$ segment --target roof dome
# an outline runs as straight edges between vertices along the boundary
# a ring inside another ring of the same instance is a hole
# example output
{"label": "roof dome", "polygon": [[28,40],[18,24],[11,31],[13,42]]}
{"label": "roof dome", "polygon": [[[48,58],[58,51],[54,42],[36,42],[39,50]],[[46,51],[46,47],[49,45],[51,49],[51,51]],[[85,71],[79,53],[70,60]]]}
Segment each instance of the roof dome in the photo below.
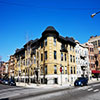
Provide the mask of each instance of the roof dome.
{"label": "roof dome", "polygon": [[54,27],[52,26],[48,26],[45,31],[56,31]]}
{"label": "roof dome", "polygon": [[59,33],[57,32],[53,26],[48,26],[42,34],[42,36],[52,33],[53,34],[59,35]]}

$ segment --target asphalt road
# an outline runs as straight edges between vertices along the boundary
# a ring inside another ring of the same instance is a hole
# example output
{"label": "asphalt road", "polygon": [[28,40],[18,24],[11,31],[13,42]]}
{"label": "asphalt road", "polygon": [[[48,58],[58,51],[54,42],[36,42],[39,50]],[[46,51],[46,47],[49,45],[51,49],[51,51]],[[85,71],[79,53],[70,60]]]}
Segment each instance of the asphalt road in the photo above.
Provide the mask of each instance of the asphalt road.
{"label": "asphalt road", "polygon": [[100,84],[95,84],[93,85],[87,86],[75,88],[69,89],[71,90],[67,90],[51,93],[38,96],[31,97],[20,99],[17,100],[100,100]]}
{"label": "asphalt road", "polygon": [[[19,88],[19,87],[15,86],[6,85],[0,84],[0,90],[2,90],[12,88],[17,88],[15,89]],[[20,87],[21,88],[22,88],[24,87]]]}
{"label": "asphalt road", "polygon": [[[78,87],[66,88],[59,90],[59,89],[54,91],[52,88],[51,91],[48,89],[40,89],[42,88],[38,89],[40,88],[36,89],[32,88],[27,88],[12,86],[4,85],[0,84],[0,100],[3,100],[2,98],[8,98],[4,100],[8,100],[100,100],[100,83],[95,83],[97,84],[91,84],[87,86],[82,87]],[[11,99],[10,96],[13,96]]]}

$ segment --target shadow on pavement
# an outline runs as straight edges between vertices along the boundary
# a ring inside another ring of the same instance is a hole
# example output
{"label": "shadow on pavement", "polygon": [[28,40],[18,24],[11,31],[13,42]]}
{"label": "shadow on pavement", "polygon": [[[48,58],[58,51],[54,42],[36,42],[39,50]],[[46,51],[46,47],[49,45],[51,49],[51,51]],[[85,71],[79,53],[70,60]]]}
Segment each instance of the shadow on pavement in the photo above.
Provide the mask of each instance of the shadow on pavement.
{"label": "shadow on pavement", "polygon": [[9,100],[9,98],[3,98],[1,99],[0,100]]}

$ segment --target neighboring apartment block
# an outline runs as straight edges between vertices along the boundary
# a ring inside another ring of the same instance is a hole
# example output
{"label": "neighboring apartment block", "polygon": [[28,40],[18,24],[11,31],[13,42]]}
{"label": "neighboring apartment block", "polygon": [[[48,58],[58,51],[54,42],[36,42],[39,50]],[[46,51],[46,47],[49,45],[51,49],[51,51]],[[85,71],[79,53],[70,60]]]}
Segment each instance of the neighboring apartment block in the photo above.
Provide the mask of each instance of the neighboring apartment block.
{"label": "neighboring apartment block", "polygon": [[[39,39],[32,40],[26,43],[23,48],[19,49],[17,49],[14,55],[15,62],[14,69],[14,75],[18,82],[19,81],[30,83],[38,83],[55,84],[59,84],[71,82],[73,83],[76,78],[77,78],[76,71],[76,61],[75,46],[76,44],[73,38],[59,36],[61,35],[53,28],[55,27],[50,26],[48,27],[47,27],[45,31],[42,33],[42,37]],[[62,67],[62,74],[60,71],[60,67]]]}
{"label": "neighboring apartment block", "polygon": [[95,70],[95,60],[94,47],[92,43],[87,42],[87,43],[84,44],[88,47],[89,57],[89,64],[91,71],[94,70]]}
{"label": "neighboring apartment block", "polygon": [[91,76],[91,73],[89,65],[89,59],[88,55],[89,55],[87,46],[83,44],[80,44],[77,40],[75,41],[76,43],[75,49],[76,53],[76,58],[77,72],[77,77],[82,77],[80,76],[88,77],[89,80]]}
{"label": "neighboring apartment block", "polygon": [[97,58],[98,64],[96,65],[98,65],[96,70],[100,70],[100,59],[99,61],[100,57],[99,54],[100,56],[100,36],[91,36],[89,40],[88,41],[88,42],[93,44],[94,46],[94,55],[95,53],[94,58],[96,62],[96,58]]}
{"label": "neighboring apartment block", "polygon": [[9,73],[8,77],[10,78],[14,77],[14,70],[15,60],[14,55],[11,55],[7,65],[8,67],[8,75]]}
{"label": "neighboring apartment block", "polygon": [[4,61],[0,61],[0,77],[1,79],[4,75],[5,71]]}

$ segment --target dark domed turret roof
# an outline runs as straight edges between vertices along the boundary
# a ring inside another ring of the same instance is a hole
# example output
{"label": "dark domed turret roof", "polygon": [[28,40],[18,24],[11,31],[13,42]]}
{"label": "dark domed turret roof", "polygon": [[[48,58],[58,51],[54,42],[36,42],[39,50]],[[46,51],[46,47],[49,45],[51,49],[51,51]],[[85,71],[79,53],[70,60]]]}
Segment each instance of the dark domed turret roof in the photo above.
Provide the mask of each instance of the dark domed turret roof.
{"label": "dark domed turret roof", "polygon": [[52,26],[48,26],[42,34],[42,36],[46,35],[48,33],[52,33],[58,35],[60,34],[55,30],[56,29]]}
{"label": "dark domed turret roof", "polygon": [[48,26],[45,31],[56,31],[54,27],[52,26]]}

